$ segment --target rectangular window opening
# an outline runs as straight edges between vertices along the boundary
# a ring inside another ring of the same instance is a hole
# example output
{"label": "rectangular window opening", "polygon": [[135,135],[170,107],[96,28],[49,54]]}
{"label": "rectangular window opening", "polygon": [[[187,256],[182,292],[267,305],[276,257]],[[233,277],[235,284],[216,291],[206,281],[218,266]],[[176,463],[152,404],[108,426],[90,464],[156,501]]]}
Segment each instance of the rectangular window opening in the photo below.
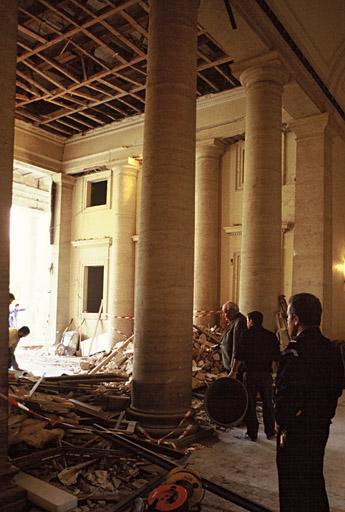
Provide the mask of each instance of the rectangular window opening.
{"label": "rectangular window opening", "polygon": [[236,180],[235,187],[236,191],[243,190],[244,178],[244,168],[245,154],[244,143],[245,142],[241,141],[237,144],[236,151]]}
{"label": "rectangular window opening", "polygon": [[89,191],[88,196],[87,207],[97,206],[102,205],[107,205],[107,192],[108,180],[102,180],[88,183]]}
{"label": "rectangular window opening", "polygon": [[86,289],[86,312],[91,313],[98,313],[100,306],[101,301],[103,298],[104,289],[103,291],[104,277],[104,266],[89,266],[85,267]]}

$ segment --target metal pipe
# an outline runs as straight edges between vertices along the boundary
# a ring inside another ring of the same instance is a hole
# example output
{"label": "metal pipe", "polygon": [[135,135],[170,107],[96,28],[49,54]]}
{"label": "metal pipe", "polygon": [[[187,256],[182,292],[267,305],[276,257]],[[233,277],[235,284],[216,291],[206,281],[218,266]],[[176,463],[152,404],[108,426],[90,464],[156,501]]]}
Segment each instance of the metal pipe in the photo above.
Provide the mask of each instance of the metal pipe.
{"label": "metal pipe", "polygon": [[[272,512],[271,510],[237,494],[227,489],[204,478],[201,478],[203,488],[212,493],[243,508],[245,510],[252,512]],[[170,470],[181,465],[181,464],[169,460],[165,457],[157,454],[146,448],[144,448],[139,444],[131,440],[126,439],[119,434],[99,434],[107,438],[115,440],[119,444],[140,455],[165,469]],[[119,509],[114,509],[114,511],[119,512]]]}

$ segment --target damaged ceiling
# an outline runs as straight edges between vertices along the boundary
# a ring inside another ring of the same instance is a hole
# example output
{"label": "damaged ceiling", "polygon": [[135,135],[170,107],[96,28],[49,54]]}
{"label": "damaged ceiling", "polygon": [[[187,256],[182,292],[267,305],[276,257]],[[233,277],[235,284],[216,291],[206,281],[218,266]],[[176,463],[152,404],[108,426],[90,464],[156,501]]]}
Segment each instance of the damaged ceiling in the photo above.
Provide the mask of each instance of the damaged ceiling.
{"label": "damaged ceiling", "polygon": [[[149,1],[134,0],[19,0],[18,36],[16,94],[16,117],[55,134],[69,137],[144,112],[147,64]],[[232,59],[202,27],[198,25],[197,97],[230,89],[241,85],[228,69]]]}

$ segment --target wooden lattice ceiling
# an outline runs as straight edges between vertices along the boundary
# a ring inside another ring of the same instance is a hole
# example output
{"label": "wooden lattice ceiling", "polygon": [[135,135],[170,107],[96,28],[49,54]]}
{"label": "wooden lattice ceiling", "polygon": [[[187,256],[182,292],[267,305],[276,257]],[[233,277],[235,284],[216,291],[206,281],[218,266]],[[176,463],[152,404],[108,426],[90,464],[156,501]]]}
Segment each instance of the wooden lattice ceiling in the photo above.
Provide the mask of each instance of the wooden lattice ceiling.
{"label": "wooden lattice ceiling", "polygon": [[[149,3],[142,0],[19,0],[18,50],[17,67],[16,117],[53,133],[68,137],[144,112],[147,62]],[[231,59],[200,26],[198,32],[198,69],[197,92],[198,96],[215,93],[236,87],[239,83],[229,70]]]}

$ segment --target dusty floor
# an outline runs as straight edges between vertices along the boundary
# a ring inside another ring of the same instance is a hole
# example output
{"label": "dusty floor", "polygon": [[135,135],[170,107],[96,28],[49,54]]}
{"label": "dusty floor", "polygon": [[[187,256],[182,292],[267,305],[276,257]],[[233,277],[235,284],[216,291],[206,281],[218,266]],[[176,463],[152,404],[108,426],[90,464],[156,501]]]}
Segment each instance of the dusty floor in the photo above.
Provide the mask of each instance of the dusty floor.
{"label": "dusty floor", "polygon": [[51,346],[43,347],[38,349],[34,347],[33,348],[18,346],[16,350],[15,355],[19,368],[32,373],[36,376],[40,376],[44,373],[47,376],[58,376],[63,373],[68,374],[72,374],[80,372],[80,362],[89,359],[86,357],[79,357],[55,356],[55,346]]}
{"label": "dusty floor", "polygon": [[[235,428],[228,432],[218,432],[218,442],[210,447],[197,451],[191,456],[190,461],[202,476],[262,505],[273,511],[279,511],[277,490],[278,486],[275,462],[275,441],[268,441],[262,430],[256,443],[247,441],[243,438],[246,428]],[[337,413],[331,428],[331,434],[327,446],[325,460],[325,476],[329,499],[332,512],[345,512],[345,416],[345,391],[339,402]],[[202,505],[202,512],[228,511],[236,512],[242,509],[212,494],[207,493]]]}
{"label": "dusty floor", "polygon": [[[262,431],[259,432],[258,442],[253,443],[244,439],[245,427],[233,429],[227,432],[218,431],[216,439],[209,446],[194,452],[189,461],[197,471],[205,478],[214,482],[275,512],[279,510],[277,474],[275,464],[275,441],[268,441]],[[328,494],[332,512],[345,512],[345,400],[345,390],[339,402],[336,416],[333,422],[325,456],[325,474]],[[83,358],[71,357],[60,357],[58,366],[54,356],[47,353],[46,349],[40,351],[18,349],[16,356],[20,367],[37,375],[42,375],[44,370],[47,375],[58,375],[62,373],[61,367],[65,373],[78,372],[80,362]],[[206,512],[238,512],[244,509],[207,492],[203,501],[201,511]]]}

